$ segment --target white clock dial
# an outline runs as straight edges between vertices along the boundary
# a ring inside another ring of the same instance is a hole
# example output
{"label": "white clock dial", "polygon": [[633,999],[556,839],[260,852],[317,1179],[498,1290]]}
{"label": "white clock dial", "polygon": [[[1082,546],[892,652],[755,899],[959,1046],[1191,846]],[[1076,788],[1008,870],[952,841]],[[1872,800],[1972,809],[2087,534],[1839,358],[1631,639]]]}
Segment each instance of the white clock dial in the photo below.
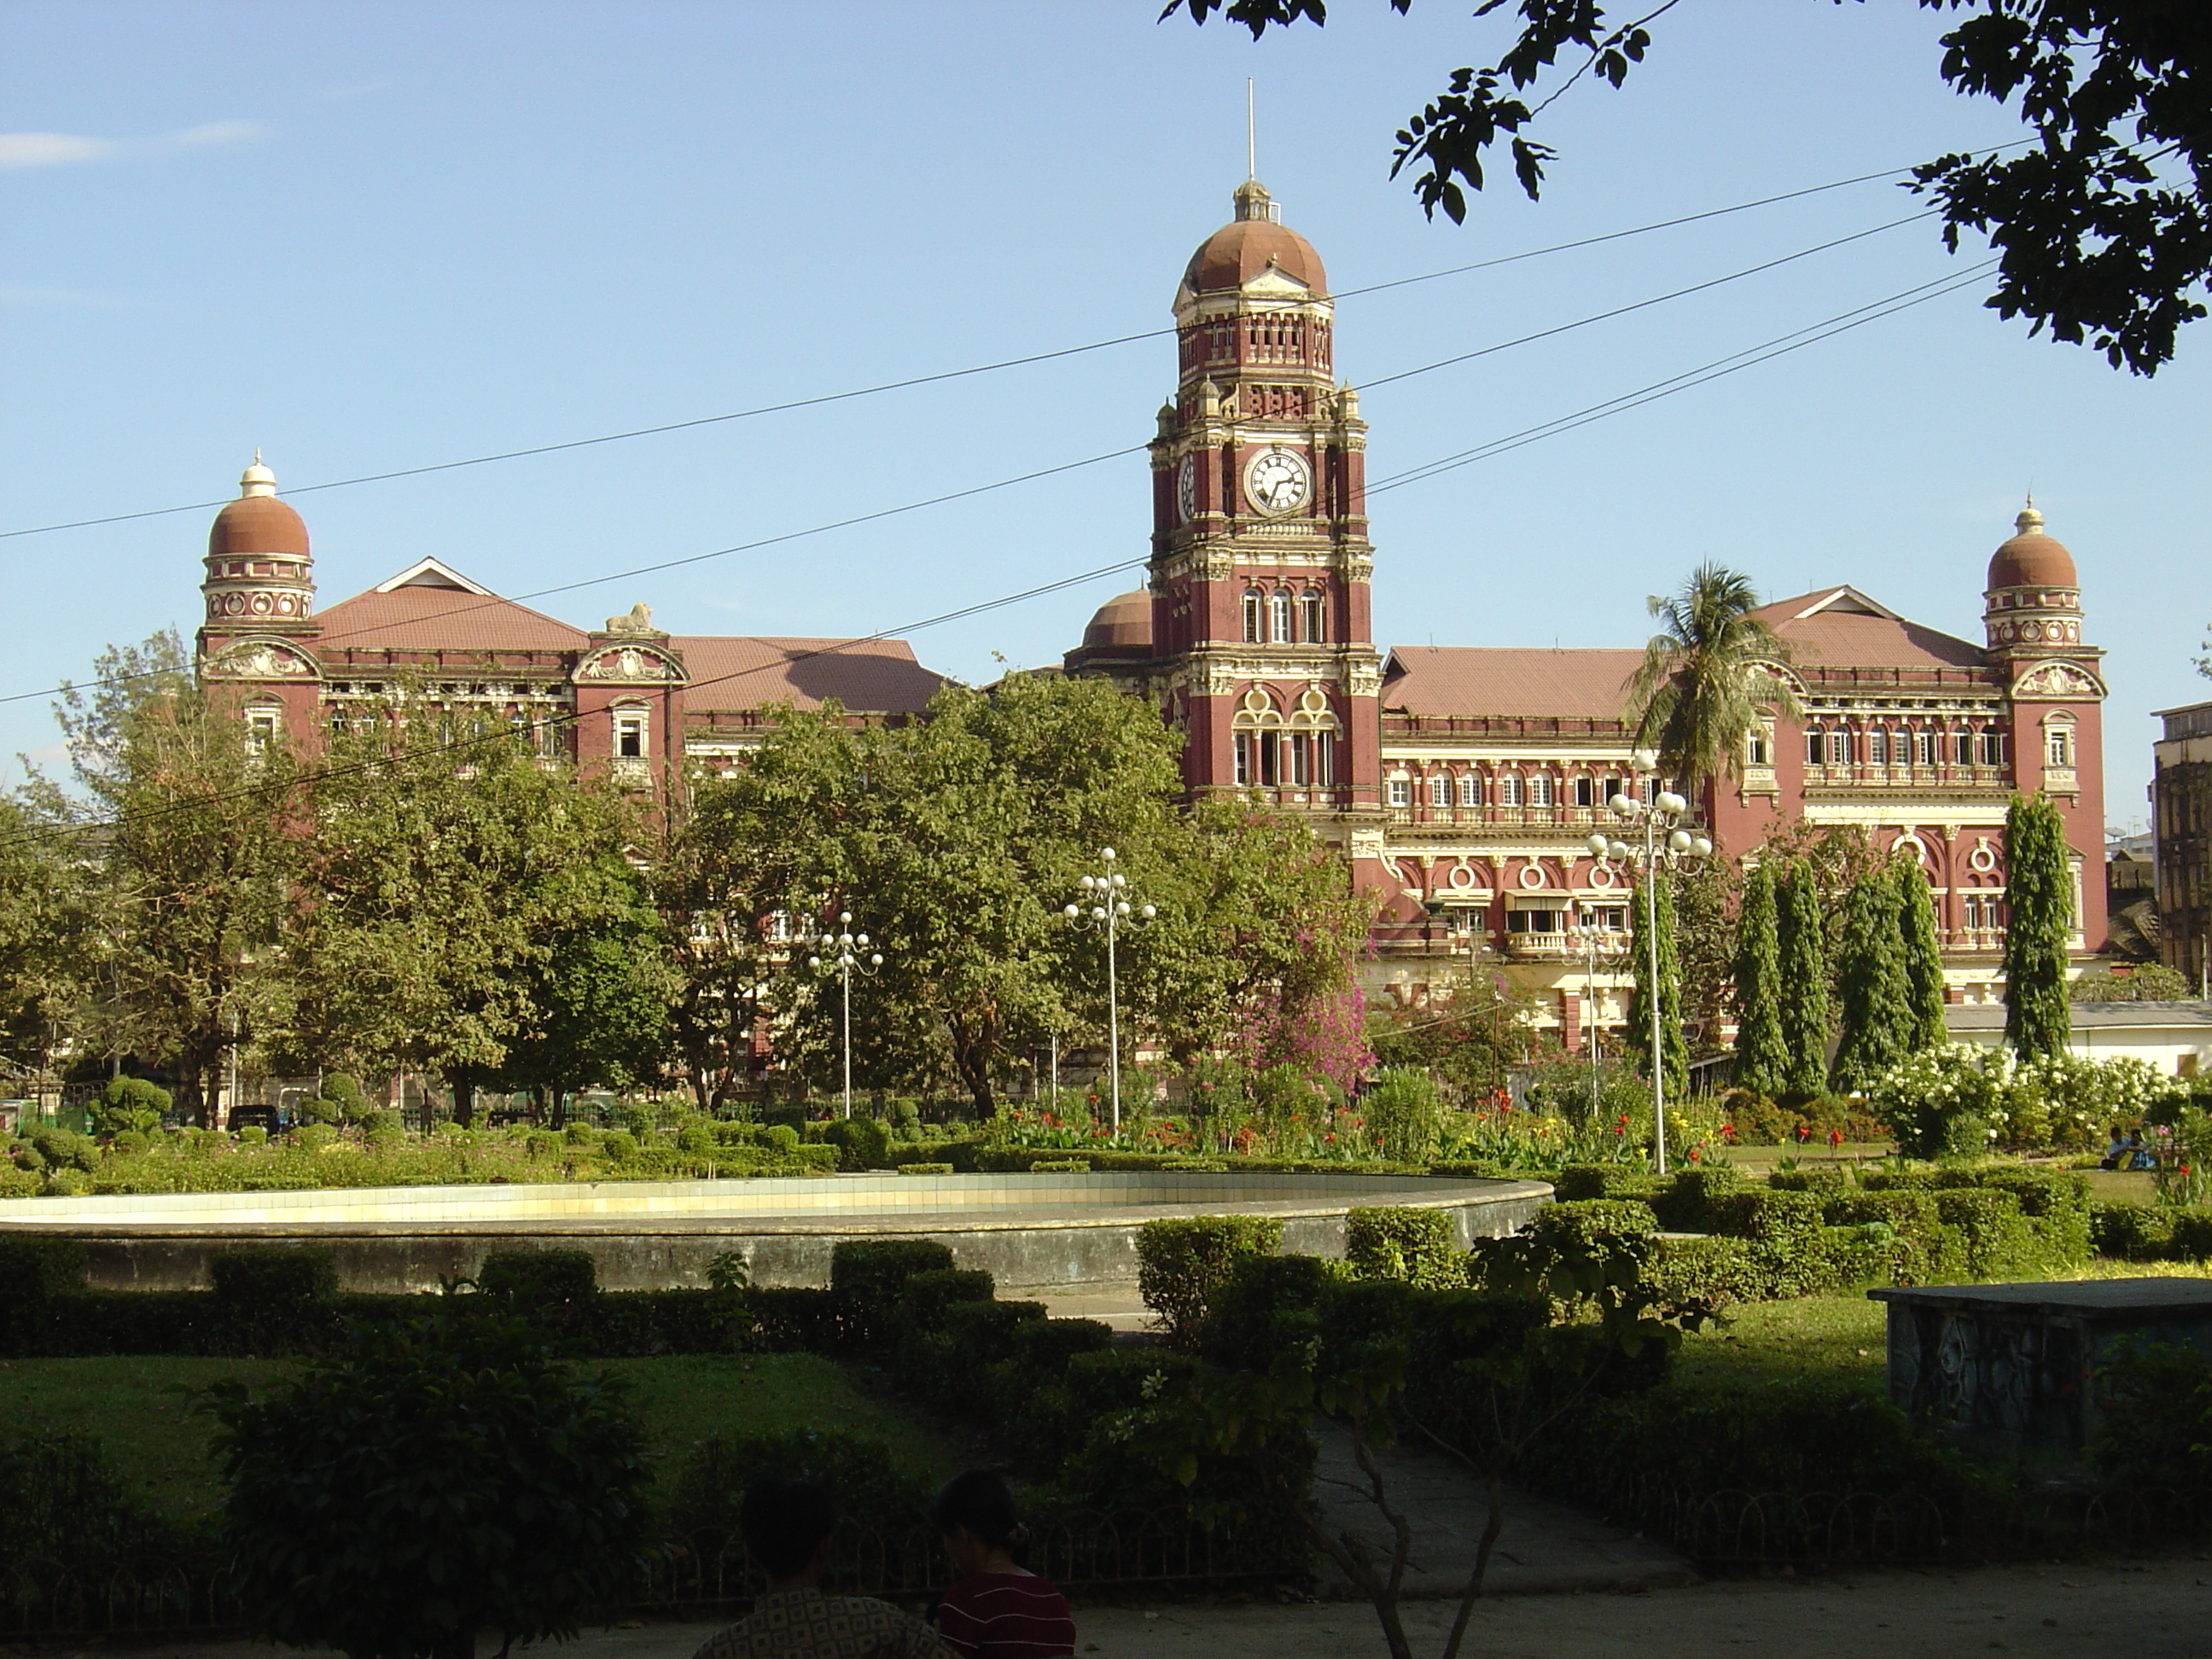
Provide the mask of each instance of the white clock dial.
{"label": "white clock dial", "polygon": [[1196,517],[1196,471],[1194,456],[1186,455],[1181,463],[1176,477],[1176,495],[1180,523],[1188,523]]}
{"label": "white clock dial", "polygon": [[1310,472],[1304,457],[1282,447],[1271,447],[1254,458],[1245,471],[1246,495],[1261,513],[1281,516],[1305,506],[1310,495]]}

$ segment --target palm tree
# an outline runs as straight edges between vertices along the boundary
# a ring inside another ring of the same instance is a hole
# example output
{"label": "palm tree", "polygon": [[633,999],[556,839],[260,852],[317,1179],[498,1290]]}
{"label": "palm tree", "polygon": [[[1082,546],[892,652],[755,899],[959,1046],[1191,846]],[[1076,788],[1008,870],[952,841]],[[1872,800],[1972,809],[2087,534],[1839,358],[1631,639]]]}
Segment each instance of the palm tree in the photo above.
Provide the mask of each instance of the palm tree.
{"label": "palm tree", "polygon": [[1650,598],[1649,612],[1661,620],[1663,630],[1649,641],[1642,661],[1626,684],[1635,713],[1637,743],[1658,751],[1662,769],[1687,794],[1725,772],[1739,775],[1746,738],[1761,726],[1765,708],[1790,721],[1804,717],[1792,690],[1768,667],[1790,661],[1790,647],[1754,612],[1758,600],[1748,577],[1710,561],[1695,569],[1677,596]]}

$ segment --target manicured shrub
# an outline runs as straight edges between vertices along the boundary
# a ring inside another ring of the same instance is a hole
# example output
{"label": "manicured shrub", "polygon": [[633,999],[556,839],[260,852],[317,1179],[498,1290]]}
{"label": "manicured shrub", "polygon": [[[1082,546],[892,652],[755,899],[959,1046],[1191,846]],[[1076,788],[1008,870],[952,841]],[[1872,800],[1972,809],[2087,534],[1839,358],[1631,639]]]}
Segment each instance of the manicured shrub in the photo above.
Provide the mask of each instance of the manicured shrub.
{"label": "manicured shrub", "polygon": [[939,1242],[925,1239],[881,1239],[840,1242],[832,1250],[831,1288],[842,1303],[847,1339],[861,1349],[887,1346],[896,1336],[896,1315],[904,1282],[916,1274],[949,1269],[954,1265],[950,1248]]}
{"label": "manicured shrub", "polygon": [[1667,1301],[1681,1304],[1705,1304],[1718,1309],[1731,1304],[1768,1299],[1772,1276],[1754,1256],[1753,1248],[1747,1240],[1720,1236],[1663,1237],[1656,1241],[1644,1279]]}
{"label": "manicured shrub", "polygon": [[946,1162],[900,1163],[896,1167],[897,1173],[902,1176],[950,1176],[955,1173],[955,1165]]}
{"label": "manicured shrub", "polygon": [[1698,1233],[1723,1231],[1714,1223],[1714,1204],[1720,1199],[1742,1191],[1747,1184],[1741,1172],[1731,1167],[1723,1165],[1692,1168],[1680,1171],[1649,1200],[1662,1229],[1675,1232]]}
{"label": "manicured shrub", "polygon": [[356,1656],[470,1654],[479,1630],[526,1643],[572,1632],[588,1612],[627,1601],[648,1565],[647,1468],[640,1432],[606,1380],[579,1375],[507,1322],[443,1316],[359,1332],[343,1352],[256,1400],[234,1382],[215,1392],[218,1449],[229,1488],[222,1525],[245,1622],[263,1638],[293,1646],[330,1646]]}
{"label": "manicured shrub", "polygon": [[1143,1302],[1164,1320],[1170,1340],[1182,1347],[1195,1345],[1212,1295],[1239,1257],[1273,1254],[1280,1245],[1282,1223],[1273,1218],[1222,1216],[1159,1219],[1145,1224],[1138,1236],[1139,1287]]}
{"label": "manicured shrub", "polygon": [[1446,1211],[1400,1206],[1350,1209],[1346,1218],[1346,1260],[1361,1278],[1402,1281],[1426,1289],[1463,1288],[1466,1283],[1466,1257],[1459,1244],[1453,1215]]}
{"label": "manicured shrub", "polygon": [[88,1109],[88,1118],[95,1133],[113,1135],[128,1130],[145,1134],[159,1127],[163,1115],[171,1108],[170,1092],[147,1079],[126,1077],[112,1078]]}
{"label": "manicured shrub", "polygon": [[601,1144],[600,1152],[611,1164],[626,1164],[635,1162],[641,1148],[636,1138],[627,1130],[616,1130],[607,1133]]}
{"label": "manicured shrub", "polygon": [[2148,1204],[2098,1202],[2089,1206],[2089,1227],[2091,1248],[2100,1256],[2129,1261],[2160,1260],[2171,1247],[2174,1212]]}
{"label": "manicured shrub", "polygon": [[2173,1258],[2200,1262],[2212,1258],[2212,1211],[2202,1206],[2176,1208],[2172,1212],[2168,1247]]}
{"label": "manicured shrub", "polygon": [[2103,1355],[2092,1380],[2102,1423],[2089,1451],[2094,1462],[2106,1472],[2165,1486],[2203,1486],[2212,1482],[2212,1358],[2191,1347],[2130,1339],[2117,1343]]}
{"label": "manicured shrub", "polygon": [[[836,1148],[839,1155],[837,1168],[849,1172],[887,1167],[890,1137],[885,1126],[871,1116],[858,1115],[805,1125],[805,1139]],[[770,1127],[787,1129],[783,1124]]]}
{"label": "manicured shrub", "polygon": [[1784,1191],[1753,1189],[1735,1192],[1715,1199],[1708,1207],[1711,1231],[1761,1243],[1775,1243],[1817,1232],[1823,1224],[1822,1206],[1812,1194]]}
{"label": "manicured shrub", "polygon": [[477,1275],[477,1287],[486,1295],[501,1297],[523,1308],[568,1309],[591,1299],[597,1293],[595,1259],[586,1251],[570,1249],[488,1253]]}
{"label": "manicured shrub", "polygon": [[319,1249],[270,1246],[222,1251],[211,1257],[210,1270],[214,1295],[220,1301],[241,1309],[326,1299],[337,1291],[335,1261],[329,1251]]}
{"label": "manicured shrub", "polygon": [[1030,1163],[1029,1169],[1031,1173],[1060,1173],[1083,1174],[1091,1172],[1091,1164],[1087,1158],[1066,1158],[1062,1159],[1044,1159]]}
{"label": "manicured shrub", "polygon": [[1903,1285],[1926,1284],[1956,1278],[1966,1267],[1960,1236],[1943,1224],[1932,1194],[1922,1191],[1844,1192],[1826,1199],[1822,1216],[1831,1226],[1852,1229],[1883,1243],[1889,1258],[1888,1283]]}
{"label": "manicured shrub", "polygon": [[1563,1202],[1603,1199],[1626,1199],[1647,1202],[1662,1190],[1663,1184],[1659,1178],[1638,1166],[1621,1164],[1567,1164],[1551,1178],[1556,1199]]}
{"label": "manicured shrub", "polygon": [[933,1327],[945,1308],[957,1303],[988,1302],[995,1298],[994,1277],[988,1271],[943,1268],[915,1273],[905,1279],[899,1289],[895,1321],[900,1329]]}
{"label": "manicured shrub", "polygon": [[2041,1260],[2050,1267],[2073,1265],[2088,1255],[2088,1180],[2079,1172],[2045,1170],[2012,1165],[1975,1172],[1974,1185],[1981,1190],[2010,1193],[2038,1238]]}
{"label": "manicured shrub", "polygon": [[82,1241],[65,1237],[0,1237],[0,1302],[42,1301],[83,1288],[85,1275],[85,1249]]}
{"label": "manicured shrub", "polygon": [[1975,1188],[1955,1188],[1936,1193],[1937,1212],[1946,1224],[1960,1233],[1965,1250],[1965,1271],[1972,1279],[1988,1281],[2032,1275],[2041,1261],[2039,1243],[2021,1212],[2018,1199],[2008,1192]]}
{"label": "manicured shrub", "polygon": [[1647,1242],[1658,1231],[1656,1216],[1648,1203],[1632,1200],[1594,1200],[1551,1204],[1540,1209],[1525,1230],[1532,1237],[1547,1244],[1575,1241],[1593,1249],[1633,1249],[1641,1255]]}
{"label": "manicured shrub", "polygon": [[1199,1335],[1201,1351],[1208,1361],[1228,1368],[1266,1372],[1288,1351],[1309,1349],[1318,1338],[1318,1311],[1331,1286],[1348,1276],[1348,1266],[1308,1255],[1247,1255],[1235,1261],[1216,1289]]}

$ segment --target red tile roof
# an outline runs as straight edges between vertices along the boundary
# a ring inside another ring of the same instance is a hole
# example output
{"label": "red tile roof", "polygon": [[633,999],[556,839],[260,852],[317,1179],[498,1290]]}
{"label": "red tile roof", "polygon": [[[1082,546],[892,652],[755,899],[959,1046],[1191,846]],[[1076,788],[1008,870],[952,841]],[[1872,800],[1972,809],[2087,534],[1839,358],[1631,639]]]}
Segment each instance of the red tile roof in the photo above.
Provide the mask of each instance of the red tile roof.
{"label": "red tile roof", "polygon": [[585,632],[509,600],[445,586],[410,585],[386,592],[368,591],[343,601],[319,613],[324,632],[318,644],[325,648],[362,650],[536,651],[582,649],[589,641]]}
{"label": "red tile roof", "polygon": [[686,709],[691,715],[714,710],[750,710],[769,703],[788,702],[799,708],[811,708],[833,697],[851,711],[919,713],[946,679],[919,665],[908,641],[886,639],[852,640],[727,636],[675,636],[669,643],[682,653],[690,684],[684,696]]}
{"label": "red tile roof", "polygon": [[[1753,612],[1793,647],[1797,667],[1807,669],[1864,667],[1979,667],[1986,660],[1982,647],[1895,616],[1876,614],[1870,601],[1848,589],[1830,588],[1773,602]],[[1809,616],[1801,614],[1830,601]]]}
{"label": "red tile roof", "polygon": [[1620,718],[1626,701],[1626,684],[1642,658],[1638,649],[1393,647],[1381,700],[1385,708],[1419,717],[1552,717],[1608,720]]}

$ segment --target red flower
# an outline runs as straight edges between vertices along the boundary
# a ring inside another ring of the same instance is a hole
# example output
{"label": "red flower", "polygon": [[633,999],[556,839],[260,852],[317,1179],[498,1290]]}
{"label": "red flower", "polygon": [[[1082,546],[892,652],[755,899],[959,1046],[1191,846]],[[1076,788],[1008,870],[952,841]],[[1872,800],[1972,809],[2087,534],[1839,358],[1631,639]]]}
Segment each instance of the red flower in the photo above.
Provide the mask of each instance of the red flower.
{"label": "red flower", "polygon": [[1698,1147],[1692,1147],[1689,1155],[1691,1161],[1694,1164],[1702,1162],[1702,1150]]}
{"label": "red flower", "polygon": [[1325,1136],[1326,1144],[1334,1145],[1336,1140],[1336,1136],[1333,1132]]}
{"label": "red flower", "polygon": [[2185,1163],[2179,1166],[2179,1173],[2185,1177],[2191,1174],[2191,1166]]}

